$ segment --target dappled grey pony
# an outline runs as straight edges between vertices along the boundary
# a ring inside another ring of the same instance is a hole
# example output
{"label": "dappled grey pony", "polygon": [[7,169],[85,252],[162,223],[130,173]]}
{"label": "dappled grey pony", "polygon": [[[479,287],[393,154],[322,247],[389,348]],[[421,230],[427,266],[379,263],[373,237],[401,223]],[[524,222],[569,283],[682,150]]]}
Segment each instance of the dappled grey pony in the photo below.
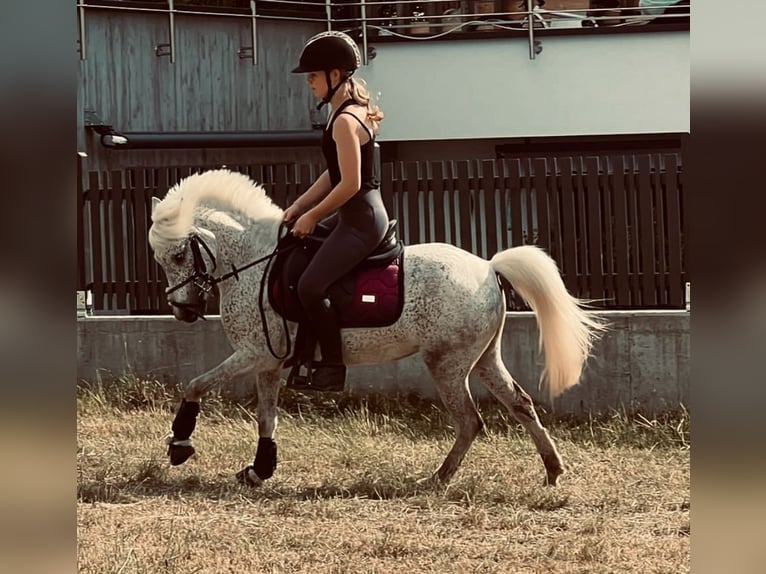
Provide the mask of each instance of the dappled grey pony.
{"label": "dappled grey pony", "polygon": [[[469,390],[468,377],[473,371],[484,385],[530,433],[545,466],[547,484],[553,485],[564,471],[562,460],[536,413],[531,398],[513,379],[501,360],[501,341],[505,319],[505,295],[497,274],[507,280],[535,312],[546,362],[541,381],[552,399],[577,383],[595,338],[603,328],[599,320],[584,310],[583,304],[567,292],[554,261],[537,246],[518,246],[498,253],[488,261],[451,245],[435,243],[407,246],[403,252],[404,298],[401,316],[387,327],[342,329],[343,353],[346,365],[376,364],[420,353],[455,426],[456,441],[433,478],[446,484],[453,476],[483,424]],[[284,212],[246,175],[225,170],[211,170],[185,178],[170,190],[162,201],[154,197],[149,242],[168,279],[168,300],[177,319],[192,322],[204,312],[207,286],[202,278],[211,278],[210,270],[217,267],[219,275],[235,275],[219,282],[221,322],[234,353],[219,365],[188,382],[167,441],[171,464],[181,464],[195,452],[189,439],[195,427],[200,401],[213,387],[250,371],[256,378],[259,440],[254,462],[236,475],[241,481],[254,485],[272,476],[278,462],[275,435],[283,359],[276,358],[267,346],[267,335],[276,348],[284,349],[287,341],[282,321],[267,300],[259,310],[259,291],[265,266],[252,264],[274,253]],[[287,323],[290,336],[294,336],[298,325]]]}

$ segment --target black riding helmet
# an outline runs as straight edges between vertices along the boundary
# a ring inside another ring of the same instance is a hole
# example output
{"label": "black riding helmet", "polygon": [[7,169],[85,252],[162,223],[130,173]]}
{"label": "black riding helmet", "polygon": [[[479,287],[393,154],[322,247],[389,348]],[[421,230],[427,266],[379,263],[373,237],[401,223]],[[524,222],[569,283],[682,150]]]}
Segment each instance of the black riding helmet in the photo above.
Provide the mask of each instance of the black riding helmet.
{"label": "black riding helmet", "polygon": [[[324,71],[329,91],[317,107],[317,109],[328,103],[339,87],[352,76],[355,71],[361,64],[361,58],[359,50],[353,39],[345,33],[337,31],[327,31],[315,35],[307,41],[300,56],[298,66],[293,69],[291,73],[304,73],[320,71]],[[332,86],[329,72],[334,69],[339,69],[347,74],[336,86]]]}

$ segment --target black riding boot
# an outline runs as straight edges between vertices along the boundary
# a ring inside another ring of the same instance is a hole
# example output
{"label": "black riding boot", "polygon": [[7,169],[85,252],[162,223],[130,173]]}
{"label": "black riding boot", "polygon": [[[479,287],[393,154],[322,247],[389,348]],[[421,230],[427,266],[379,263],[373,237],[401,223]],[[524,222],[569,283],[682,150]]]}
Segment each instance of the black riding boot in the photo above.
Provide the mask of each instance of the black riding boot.
{"label": "black riding boot", "polygon": [[316,390],[331,391],[343,391],[345,387],[346,368],[343,362],[341,333],[339,317],[328,299],[324,299],[317,309],[313,310],[310,325],[319,345],[322,359],[320,363],[315,363],[316,367],[312,374],[312,385]]}

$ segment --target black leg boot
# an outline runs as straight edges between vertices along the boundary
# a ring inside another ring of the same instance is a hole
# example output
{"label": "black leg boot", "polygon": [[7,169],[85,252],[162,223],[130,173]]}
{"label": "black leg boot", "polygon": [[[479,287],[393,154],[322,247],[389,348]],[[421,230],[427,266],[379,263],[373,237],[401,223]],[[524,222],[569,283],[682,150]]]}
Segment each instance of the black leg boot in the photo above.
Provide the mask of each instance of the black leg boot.
{"label": "black leg boot", "polygon": [[315,363],[316,367],[312,374],[312,387],[317,390],[324,391],[343,391],[345,387],[346,368],[343,362],[340,323],[338,316],[328,299],[324,299],[321,305],[312,312],[311,327],[315,335],[320,348],[322,359],[320,363]]}

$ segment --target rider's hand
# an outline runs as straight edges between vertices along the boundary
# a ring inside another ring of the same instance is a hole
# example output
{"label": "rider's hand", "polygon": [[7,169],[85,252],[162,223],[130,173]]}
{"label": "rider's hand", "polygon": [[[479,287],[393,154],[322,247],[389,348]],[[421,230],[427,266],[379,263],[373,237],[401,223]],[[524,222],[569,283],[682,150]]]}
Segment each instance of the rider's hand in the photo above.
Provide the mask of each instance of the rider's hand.
{"label": "rider's hand", "polygon": [[298,218],[293,227],[292,234],[298,237],[304,237],[313,233],[318,220],[311,211],[309,211]]}
{"label": "rider's hand", "polygon": [[294,220],[301,215],[302,211],[296,201],[285,210],[283,220],[286,222],[290,222]]}

